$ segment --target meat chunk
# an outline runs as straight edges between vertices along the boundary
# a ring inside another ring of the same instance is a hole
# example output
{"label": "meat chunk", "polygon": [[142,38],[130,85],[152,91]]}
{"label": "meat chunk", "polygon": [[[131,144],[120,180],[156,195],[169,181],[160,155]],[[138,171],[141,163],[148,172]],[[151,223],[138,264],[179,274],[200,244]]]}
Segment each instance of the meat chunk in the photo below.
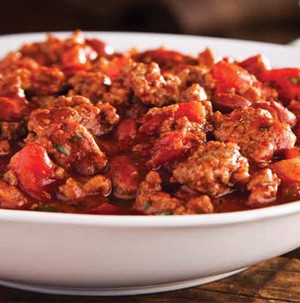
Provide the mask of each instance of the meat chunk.
{"label": "meat chunk", "polygon": [[[93,175],[103,170],[107,163],[106,157],[99,148],[90,132],[83,126],[69,118],[64,119],[64,116],[50,119],[47,116],[47,110],[37,110],[40,112],[33,113],[30,121],[28,125],[31,133],[26,140],[27,143],[36,141],[41,143],[46,148],[48,152],[58,164],[68,171],[74,171],[82,175]],[[46,111],[46,118],[41,115],[41,111]]]}
{"label": "meat chunk", "polygon": [[180,95],[180,87],[181,82],[178,77],[169,73],[162,74],[158,64],[154,63],[150,63],[148,66],[142,63],[135,63],[133,67],[129,74],[129,83],[133,90],[135,94],[143,103],[160,107],[175,102],[179,99]]}
{"label": "meat chunk", "polygon": [[64,200],[73,201],[77,199],[83,198],[90,195],[100,194],[104,196],[110,195],[111,187],[111,183],[110,179],[102,175],[95,175],[85,182],[79,182],[72,178],[68,178],[65,183],[59,187],[59,197]]}
{"label": "meat chunk", "polygon": [[182,202],[169,194],[162,191],[161,185],[162,181],[158,173],[151,170],[146,177],[145,181],[141,183],[139,194],[136,199],[133,209],[149,215],[171,215],[198,214],[209,213],[213,212],[214,207],[209,197],[205,195],[202,195],[189,199],[187,203]]}
{"label": "meat chunk", "polygon": [[77,73],[69,79],[68,83],[71,85],[72,89],[69,93],[69,95],[81,95],[88,98],[95,103],[101,101],[108,88],[111,84],[110,78],[100,72],[92,72],[82,71]]}
{"label": "meat chunk", "polygon": [[[103,103],[98,103],[97,105],[93,105],[87,98],[80,96],[66,97],[62,96],[57,98],[54,102],[50,104],[49,108],[50,110],[48,115],[60,117],[59,113],[62,112],[66,113],[68,110],[73,120],[81,124],[87,128],[94,136],[99,136],[104,134],[110,132],[113,128],[119,121],[119,117],[117,113],[115,108],[109,104]],[[64,120],[66,117],[64,115]]]}
{"label": "meat chunk", "polygon": [[24,208],[28,204],[28,200],[16,186],[10,185],[5,182],[1,180],[0,181],[0,202],[1,208],[16,209],[20,209]]}
{"label": "meat chunk", "polygon": [[139,173],[137,168],[131,160],[125,156],[115,156],[110,162],[110,172],[112,177],[112,181],[114,189],[113,193],[115,197],[126,200],[135,198],[139,185]]}
{"label": "meat chunk", "polygon": [[26,123],[20,122],[0,122],[0,140],[18,140],[23,139],[26,135],[27,134]]}
{"label": "meat chunk", "polygon": [[266,166],[272,158],[274,154],[283,149],[295,147],[296,138],[288,124],[282,123],[272,117],[269,111],[263,109],[245,108],[234,110],[229,116],[219,114],[219,112],[215,113],[215,123],[214,134],[217,140],[225,142],[230,142],[237,143],[239,146],[242,154],[262,167]]}
{"label": "meat chunk", "polygon": [[64,73],[57,68],[53,67],[47,67],[43,66],[36,69],[31,72],[30,81],[30,87],[26,88],[30,91],[31,94],[36,95],[45,95],[57,93],[63,89],[65,85],[65,77]]}
{"label": "meat chunk", "polygon": [[211,103],[208,101],[196,102],[198,101],[192,101],[190,102],[184,102],[160,108],[155,107],[150,109],[147,113],[143,118],[141,122],[142,124],[138,131],[142,134],[151,135],[156,133],[160,134],[175,130],[179,130],[184,128],[189,131],[204,131],[210,128],[209,122],[212,115],[212,110]]}
{"label": "meat chunk", "polygon": [[178,165],[173,172],[174,181],[187,185],[192,189],[213,196],[219,196],[228,193],[233,186],[238,183],[246,183],[249,177],[248,168],[248,160],[240,154],[238,145],[232,143],[210,142],[205,146],[200,146],[196,152],[184,162]]}
{"label": "meat chunk", "polygon": [[214,211],[214,207],[209,196],[205,195],[199,195],[201,196],[194,197],[189,199],[186,205],[186,207],[188,211],[189,214],[194,214],[209,213],[213,213]]}
{"label": "meat chunk", "polygon": [[151,215],[169,215],[176,214],[178,215],[186,213],[185,207],[179,200],[170,196],[170,194],[161,191],[161,178],[157,172],[151,171],[146,177],[145,181],[141,183],[140,189],[133,208],[137,210],[145,213]]}
{"label": "meat chunk", "polygon": [[251,193],[247,201],[247,205],[255,207],[263,206],[265,204],[270,203],[276,200],[277,193],[279,184],[280,184],[280,180],[275,173],[272,173],[272,169],[266,168],[252,176],[248,184],[247,183],[247,188]]}

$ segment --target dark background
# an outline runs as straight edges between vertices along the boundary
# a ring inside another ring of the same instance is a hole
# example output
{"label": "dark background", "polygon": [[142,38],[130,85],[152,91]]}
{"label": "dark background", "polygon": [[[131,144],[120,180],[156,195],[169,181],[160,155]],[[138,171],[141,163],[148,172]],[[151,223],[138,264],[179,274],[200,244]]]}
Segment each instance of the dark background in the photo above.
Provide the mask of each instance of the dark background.
{"label": "dark background", "polygon": [[136,0],[108,0],[104,1],[98,0],[1,0],[0,13],[0,34],[5,34],[21,32],[72,30],[79,28],[86,30],[113,31],[132,31],[178,33],[234,38],[281,43],[287,43],[300,37],[300,11],[299,0],[154,0],[150,1]]}

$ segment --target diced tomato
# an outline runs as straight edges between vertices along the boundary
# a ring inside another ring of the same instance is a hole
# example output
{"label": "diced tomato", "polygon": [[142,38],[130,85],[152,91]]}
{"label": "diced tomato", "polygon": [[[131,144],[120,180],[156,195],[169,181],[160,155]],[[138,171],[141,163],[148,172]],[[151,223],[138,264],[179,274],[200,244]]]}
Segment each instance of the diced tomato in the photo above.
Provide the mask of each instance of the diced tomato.
{"label": "diced tomato", "polygon": [[263,55],[259,54],[260,55],[253,56],[244,60],[240,62],[239,61],[239,65],[251,73],[257,76],[258,75],[262,72],[270,69],[270,64],[266,58]]}
{"label": "diced tomato", "polygon": [[286,159],[300,158],[300,148],[298,147],[293,147],[295,148],[286,149],[282,151],[283,157]]}
{"label": "diced tomato", "polygon": [[199,53],[198,58],[198,63],[207,67],[210,69],[212,68],[215,62],[215,58],[211,50],[212,49],[206,48],[203,52]]}
{"label": "diced tomato", "polygon": [[86,39],[86,43],[92,47],[97,53],[99,56],[110,55],[114,52],[113,51],[112,47],[108,46],[107,44],[102,41],[98,39]]}
{"label": "diced tomato", "polygon": [[61,62],[63,69],[69,72],[70,75],[70,71],[75,72],[75,71],[82,70],[86,69],[87,59],[85,50],[83,46],[79,45],[76,45],[71,48],[65,51],[62,56],[61,61]]}
{"label": "diced tomato", "polygon": [[167,116],[163,114],[158,114],[156,115],[155,115],[148,120],[147,120],[140,126],[139,131],[140,134],[151,135],[157,133],[164,120],[168,117]]}
{"label": "diced tomato", "polygon": [[295,99],[300,100],[300,69],[296,68],[284,68],[280,69],[274,69],[262,72],[259,76],[259,79],[264,82],[267,82],[274,86],[278,91],[280,100],[286,103],[286,104]]}
{"label": "diced tomato", "polygon": [[117,156],[112,158],[110,162],[110,172],[111,174],[115,197],[122,199],[131,199],[135,197],[138,189],[139,184],[138,179],[139,181],[139,174],[137,166],[126,156]]}
{"label": "diced tomato", "polygon": [[293,131],[297,138],[297,142],[295,143],[300,144],[300,123],[299,119],[293,129]]}
{"label": "diced tomato", "polygon": [[137,134],[137,123],[135,120],[131,119],[126,119],[122,121],[121,122],[118,126],[116,132],[116,136],[118,141],[127,141],[135,139]]}
{"label": "diced tomato", "polygon": [[178,119],[185,116],[192,122],[201,122],[203,121],[205,117],[205,113],[203,105],[199,102],[193,101],[192,102],[188,102],[178,103],[179,107],[175,114],[175,119]]}
{"label": "diced tomato", "polygon": [[51,195],[50,193],[53,186],[56,181],[53,175],[57,167],[51,160],[48,155],[45,149],[41,145],[37,143],[33,143],[25,147],[14,155],[11,159],[9,167],[15,173],[18,180],[19,185],[27,194],[36,199],[50,199]]}
{"label": "diced tomato", "polygon": [[216,82],[216,94],[223,93],[227,93],[243,90],[248,87],[260,85],[255,76],[251,74],[245,69],[235,64],[228,62],[224,61],[220,61],[214,65],[213,70],[213,76]]}
{"label": "diced tomato", "polygon": [[213,101],[213,105],[214,109],[221,111],[223,113],[229,113],[235,109],[245,107],[251,106],[252,102],[241,96],[233,94],[229,94],[223,93],[222,94],[218,94],[215,96],[215,100]]}
{"label": "diced tomato", "polygon": [[271,166],[272,171],[276,173],[283,183],[288,184],[293,183],[295,182],[300,183],[300,158],[295,158],[291,159],[283,160],[273,163]]}
{"label": "diced tomato", "polygon": [[128,58],[122,57],[116,57],[106,65],[102,66],[102,72],[112,79],[113,79],[117,78],[120,74],[122,70],[122,69],[128,62]]}
{"label": "diced tomato", "polygon": [[17,121],[21,119],[24,115],[26,111],[28,104],[28,102],[24,99],[26,98],[11,99],[13,98],[0,97],[0,120],[3,121]]}
{"label": "diced tomato", "polygon": [[152,151],[152,155],[151,159],[148,163],[151,168],[156,168],[166,163],[173,162],[185,153],[185,152],[191,148],[191,144],[186,139],[183,133],[179,131],[176,131],[167,133],[161,137],[156,141]]}
{"label": "diced tomato", "polygon": [[99,206],[95,208],[91,211],[91,214],[106,215],[140,215],[144,214],[143,215],[145,214],[141,212],[133,209],[128,209],[105,202]]}
{"label": "diced tomato", "polygon": [[163,48],[158,48],[160,49],[150,50],[146,51],[138,55],[138,56],[137,60],[141,61],[145,61],[149,58],[153,61],[157,62],[159,65],[166,64],[178,64],[183,62],[186,57],[177,51],[167,50]]}

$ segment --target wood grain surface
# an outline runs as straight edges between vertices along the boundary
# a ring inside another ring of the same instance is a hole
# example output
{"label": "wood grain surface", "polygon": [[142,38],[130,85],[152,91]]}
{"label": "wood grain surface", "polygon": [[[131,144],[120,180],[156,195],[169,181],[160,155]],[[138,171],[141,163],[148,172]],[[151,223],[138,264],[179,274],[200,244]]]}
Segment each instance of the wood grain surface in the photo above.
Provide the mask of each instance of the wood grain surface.
{"label": "wood grain surface", "polygon": [[272,259],[257,265],[231,277],[212,283],[200,286],[182,290],[151,295],[120,297],[82,297],[66,296],[46,295],[29,292],[20,291],[3,287],[0,287],[0,303],[7,303],[20,302],[29,303],[34,302],[47,303],[66,302],[70,303],[97,302],[106,302],[113,303],[118,302],[147,303],[151,302],[156,303],[182,302],[201,303],[208,303],[212,302],[217,303],[221,302],[228,303],[272,303],[289,303],[300,302],[300,248],[282,257]]}

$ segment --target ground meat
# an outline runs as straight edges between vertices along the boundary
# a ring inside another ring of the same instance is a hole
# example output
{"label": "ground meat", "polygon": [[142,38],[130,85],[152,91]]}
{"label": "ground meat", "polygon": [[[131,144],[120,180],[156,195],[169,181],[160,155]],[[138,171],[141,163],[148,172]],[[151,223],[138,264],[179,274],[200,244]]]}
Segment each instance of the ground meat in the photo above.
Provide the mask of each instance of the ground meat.
{"label": "ground meat", "polygon": [[77,73],[69,79],[68,84],[71,84],[72,90],[68,94],[72,96],[75,95],[81,95],[90,99],[94,103],[101,101],[108,88],[111,84],[111,79],[100,72],[90,72],[82,71]]}
{"label": "ground meat", "polygon": [[0,122],[0,140],[19,140],[25,138],[27,134],[26,124],[22,122]]}
{"label": "ground meat", "polygon": [[187,88],[193,84],[205,83],[205,74],[209,71],[207,70],[209,69],[204,66],[183,65],[179,66],[175,66],[175,68],[171,71],[181,80],[181,84],[182,88]]}
{"label": "ground meat", "polygon": [[10,145],[8,141],[6,140],[0,140],[0,156],[8,155],[10,152]]}
{"label": "ground meat", "polygon": [[203,101],[208,100],[207,94],[206,93],[203,87],[202,87],[198,84],[194,84],[192,85],[182,92],[181,98],[181,102],[184,101],[189,101],[187,102],[194,101],[199,101],[199,102]]}
{"label": "ground meat", "polygon": [[5,182],[1,180],[0,181],[0,202],[1,208],[16,209],[14,208],[19,209],[23,207],[28,203],[27,199],[23,194],[16,186],[10,185]]}
{"label": "ground meat", "polygon": [[56,93],[60,91],[64,88],[65,84],[65,77],[64,73],[57,68],[53,67],[39,67],[39,68],[32,71],[30,79],[30,86],[26,89],[33,95],[47,95]]}
{"label": "ground meat", "polygon": [[236,143],[240,146],[242,154],[262,167],[266,166],[272,158],[275,153],[283,149],[291,148],[295,145],[296,139],[288,124],[282,123],[272,117],[268,110],[256,109],[248,107],[250,108],[235,109],[230,115],[223,115],[218,112],[215,113],[215,123],[214,134],[217,140],[227,142],[232,142]]}
{"label": "ground meat", "polygon": [[213,213],[214,211],[214,207],[209,196],[205,195],[199,195],[201,196],[194,197],[188,200],[186,207],[189,213],[193,214],[193,213],[197,214],[206,213]]}
{"label": "ground meat", "polygon": [[205,195],[198,196],[193,198],[189,199],[187,203],[182,202],[169,194],[162,191],[161,185],[162,181],[158,173],[151,170],[146,177],[145,181],[141,183],[139,194],[136,199],[133,209],[137,210],[143,213],[150,215],[170,215],[177,214],[175,215],[193,214],[212,213],[214,209],[213,205],[209,197]]}
{"label": "ground meat", "polygon": [[65,183],[59,187],[59,197],[64,200],[72,201],[78,199],[83,198],[89,195],[102,194],[100,195],[106,196],[110,193],[111,189],[111,180],[106,177],[102,175],[97,175],[84,182],[79,182],[72,178],[68,178]]}
{"label": "ground meat", "polygon": [[148,65],[141,63],[135,63],[129,75],[129,83],[133,90],[135,94],[143,103],[160,107],[175,102],[179,99],[180,95],[180,86],[181,82],[178,77],[169,73],[162,74],[158,64],[154,63],[151,63]]}
{"label": "ground meat", "polygon": [[151,171],[146,177],[145,181],[141,183],[139,193],[133,206],[133,208],[137,210],[145,213],[151,215],[169,215],[176,214],[178,215],[186,213],[185,207],[179,200],[170,196],[170,194],[161,191],[161,178],[157,172]]}
{"label": "ground meat", "polygon": [[196,152],[184,162],[179,164],[173,172],[174,181],[188,185],[191,189],[214,196],[219,196],[228,193],[233,186],[237,183],[244,183],[249,179],[248,166],[248,160],[240,154],[238,145],[232,143],[210,142],[205,146],[200,146]]}
{"label": "ground meat", "polygon": [[[101,103],[94,105],[87,98],[80,96],[67,97],[61,96],[51,103],[48,108],[50,109],[49,116],[54,115],[58,117],[60,112],[67,112],[64,110],[68,109],[73,120],[81,124],[87,128],[94,136],[99,136],[104,134],[110,132],[113,128],[119,121],[119,117],[117,113],[115,108],[109,104]],[[64,120],[66,117],[64,115]]]}
{"label": "ground meat", "polygon": [[17,75],[8,75],[4,76],[0,75],[0,95],[4,97],[15,98],[25,98],[25,93],[23,88],[23,84],[21,78]]}
{"label": "ground meat", "polygon": [[199,102],[190,100],[190,102],[184,102],[177,104],[167,106],[160,108],[155,107],[150,109],[141,121],[141,126],[138,131],[142,134],[163,134],[170,131],[179,130],[185,129],[186,131],[193,132],[200,132],[205,131],[211,128],[209,123],[212,115],[212,109],[210,101],[205,101]]}
{"label": "ground meat", "polygon": [[58,164],[68,171],[72,170],[83,175],[92,175],[100,171],[106,166],[107,160],[105,156],[99,148],[94,139],[87,129],[82,125],[74,121],[70,116],[72,115],[72,110],[65,108],[65,115],[62,107],[59,112],[53,112],[49,116],[49,110],[38,110],[32,113],[28,126],[31,133],[26,140],[27,143],[37,141],[43,145]]}
{"label": "ground meat", "polygon": [[272,173],[272,170],[268,168],[265,168],[252,176],[247,186],[247,188],[251,193],[246,204],[250,206],[257,207],[262,206],[267,203],[270,203],[276,200],[277,193],[279,184],[280,184],[280,180],[275,173]]}

